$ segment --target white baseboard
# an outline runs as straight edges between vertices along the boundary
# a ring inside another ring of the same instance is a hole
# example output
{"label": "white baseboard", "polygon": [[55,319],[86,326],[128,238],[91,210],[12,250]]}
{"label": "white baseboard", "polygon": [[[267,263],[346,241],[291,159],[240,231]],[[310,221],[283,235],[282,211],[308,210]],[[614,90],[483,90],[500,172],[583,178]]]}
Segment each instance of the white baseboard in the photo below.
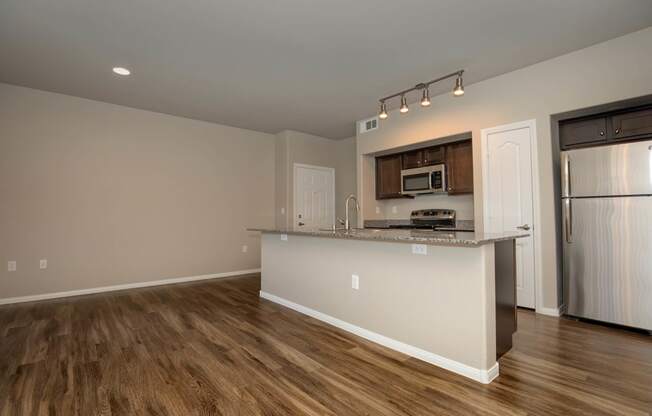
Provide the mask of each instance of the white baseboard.
{"label": "white baseboard", "polygon": [[565,312],[566,308],[566,304],[562,305],[557,308],[548,308],[542,307],[536,308],[535,312],[539,314],[541,314],[554,317],[558,317],[562,316]]}
{"label": "white baseboard", "polygon": [[84,295],[146,287],[157,286],[180,283],[229,277],[256,273],[260,273],[261,269],[249,269],[236,271],[185,277],[171,278],[160,280],[132,283],[68,291],[33,295],[0,299],[0,305],[28,302]]}
{"label": "white baseboard", "polygon": [[354,325],[312,309],[268,293],[260,291],[260,297],[289,308],[334,326],[391,349],[421,360],[482,383],[487,384],[494,380],[499,374],[499,366],[497,362],[489,370],[481,370],[453,360],[396,340],[360,327]]}

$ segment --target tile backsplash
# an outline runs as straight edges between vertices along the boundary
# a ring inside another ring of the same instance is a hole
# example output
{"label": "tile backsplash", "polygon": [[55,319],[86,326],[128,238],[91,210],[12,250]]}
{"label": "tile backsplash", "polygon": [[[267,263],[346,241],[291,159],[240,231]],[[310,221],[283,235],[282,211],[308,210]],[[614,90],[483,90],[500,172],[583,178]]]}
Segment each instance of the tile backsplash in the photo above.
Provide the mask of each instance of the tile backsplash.
{"label": "tile backsplash", "polygon": [[403,199],[375,200],[375,206],[379,208],[378,214],[374,216],[375,218],[396,219],[408,219],[412,210],[435,208],[456,210],[458,220],[474,220],[474,209],[473,194],[466,194],[464,195],[422,195],[412,199]]}

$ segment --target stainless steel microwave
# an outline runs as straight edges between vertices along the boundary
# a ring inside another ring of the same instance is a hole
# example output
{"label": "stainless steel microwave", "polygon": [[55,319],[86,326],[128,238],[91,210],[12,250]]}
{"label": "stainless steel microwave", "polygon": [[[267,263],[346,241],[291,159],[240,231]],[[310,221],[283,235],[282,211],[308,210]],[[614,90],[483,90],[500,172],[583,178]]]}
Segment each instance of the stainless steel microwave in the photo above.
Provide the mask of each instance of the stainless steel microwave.
{"label": "stainless steel microwave", "polygon": [[435,193],[446,193],[445,164],[438,164],[436,165],[420,168],[406,169],[401,171],[401,193],[404,195],[413,195]]}

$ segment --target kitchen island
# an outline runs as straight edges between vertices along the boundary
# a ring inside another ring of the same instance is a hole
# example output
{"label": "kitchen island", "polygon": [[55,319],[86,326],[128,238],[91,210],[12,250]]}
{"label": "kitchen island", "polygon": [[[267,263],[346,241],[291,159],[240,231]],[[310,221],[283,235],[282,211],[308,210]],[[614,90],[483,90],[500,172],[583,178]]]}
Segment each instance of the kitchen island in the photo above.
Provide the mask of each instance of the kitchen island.
{"label": "kitchen island", "polygon": [[515,239],[528,234],[487,234],[468,232],[443,232],[412,230],[309,230],[251,229],[262,232],[262,260],[261,297],[293,309],[388,347],[483,383],[490,383],[498,374],[497,358],[511,348],[511,338],[516,329],[515,290]]}

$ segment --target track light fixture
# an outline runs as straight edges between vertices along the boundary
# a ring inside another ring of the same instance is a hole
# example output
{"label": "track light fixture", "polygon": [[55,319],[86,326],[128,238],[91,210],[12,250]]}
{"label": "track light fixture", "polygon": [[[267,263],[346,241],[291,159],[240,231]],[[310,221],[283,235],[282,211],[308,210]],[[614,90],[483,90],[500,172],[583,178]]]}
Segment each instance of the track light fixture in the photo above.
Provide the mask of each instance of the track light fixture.
{"label": "track light fixture", "polygon": [[454,96],[460,96],[464,95],[464,92],[463,81],[461,73],[457,75],[455,87],[453,91]]}
{"label": "track light fixture", "polygon": [[400,113],[407,113],[409,110],[407,103],[406,97],[403,95],[401,98],[401,102]]}
{"label": "track light fixture", "polygon": [[397,97],[401,97],[400,100],[401,103],[399,111],[403,114],[407,113],[409,110],[407,102],[406,94],[415,91],[421,91],[422,95],[420,103],[422,107],[427,107],[431,105],[429,87],[433,84],[449,78],[456,77],[455,85],[453,91],[453,96],[464,96],[463,77],[464,70],[463,69],[425,83],[420,83],[411,88],[405,90],[382,98],[379,100],[380,106],[379,118],[384,120],[388,118],[386,103],[387,100]]}
{"label": "track light fixture", "polygon": [[380,107],[379,118],[382,119],[386,119],[388,116],[388,114],[386,110],[386,105],[382,100],[380,103]]}
{"label": "track light fixture", "polygon": [[429,93],[429,89],[428,87],[424,87],[422,93],[422,98],[420,103],[422,107],[426,107],[431,105],[430,97]]}

